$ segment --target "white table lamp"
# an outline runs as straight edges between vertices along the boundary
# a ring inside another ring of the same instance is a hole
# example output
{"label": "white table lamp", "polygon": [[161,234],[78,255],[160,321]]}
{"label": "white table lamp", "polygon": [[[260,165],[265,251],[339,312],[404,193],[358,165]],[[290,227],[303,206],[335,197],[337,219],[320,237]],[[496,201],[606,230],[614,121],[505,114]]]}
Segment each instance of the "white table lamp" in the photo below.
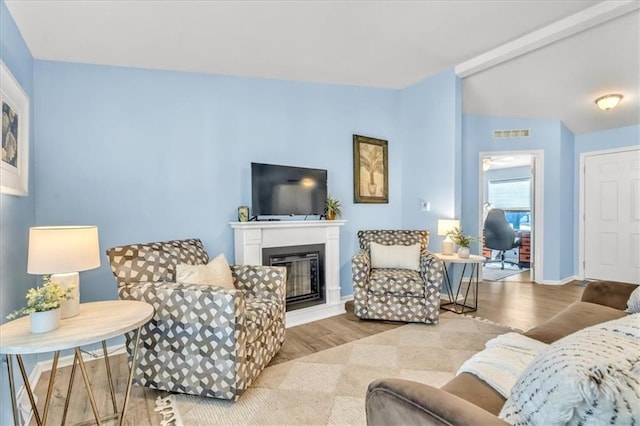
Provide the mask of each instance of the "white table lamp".
{"label": "white table lamp", "polygon": [[51,282],[60,285],[64,290],[70,286],[75,286],[73,293],[73,299],[62,302],[61,318],[73,317],[79,313],[79,272],[97,268],[100,266],[98,231],[96,226],[52,226],[50,227],[32,227],[29,231],[28,261],[27,272],[31,274],[51,274]]}
{"label": "white table lamp", "polygon": [[445,255],[452,255],[453,253],[454,243],[451,239],[448,233],[455,228],[459,228],[460,224],[460,220],[441,219],[443,220],[438,220],[438,235],[446,237],[442,244],[442,248],[441,253]]}

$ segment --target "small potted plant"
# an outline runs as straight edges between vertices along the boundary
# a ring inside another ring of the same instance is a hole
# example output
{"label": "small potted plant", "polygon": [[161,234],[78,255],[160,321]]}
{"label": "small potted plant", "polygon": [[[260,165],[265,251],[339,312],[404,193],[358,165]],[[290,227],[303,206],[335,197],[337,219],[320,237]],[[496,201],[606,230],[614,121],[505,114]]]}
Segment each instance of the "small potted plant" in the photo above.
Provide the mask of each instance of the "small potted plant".
{"label": "small potted plant", "polygon": [[326,205],[324,212],[325,216],[327,220],[333,220],[341,215],[341,202],[329,195],[326,199],[325,203]]}
{"label": "small potted plant", "polygon": [[65,290],[57,284],[50,283],[47,279],[41,287],[32,288],[26,293],[27,306],[17,310],[7,316],[7,320],[30,314],[30,327],[31,333],[42,333],[54,330],[59,327],[60,321],[61,302],[72,299],[74,286],[71,286]]}
{"label": "small potted plant", "polygon": [[456,244],[459,246],[458,253],[459,258],[467,258],[470,256],[470,252],[469,247],[473,242],[475,238],[470,235],[464,235],[462,228],[456,227],[449,231],[448,234],[454,242]]}

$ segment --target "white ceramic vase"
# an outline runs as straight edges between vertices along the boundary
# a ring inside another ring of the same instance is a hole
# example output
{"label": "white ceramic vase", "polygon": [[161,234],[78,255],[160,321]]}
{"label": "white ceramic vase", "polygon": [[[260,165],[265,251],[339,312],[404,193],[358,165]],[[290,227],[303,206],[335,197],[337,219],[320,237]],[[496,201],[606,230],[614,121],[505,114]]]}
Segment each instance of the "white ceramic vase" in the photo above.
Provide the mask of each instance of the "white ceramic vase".
{"label": "white ceramic vase", "polygon": [[458,250],[458,256],[461,258],[469,258],[470,254],[470,251],[468,247],[459,247]]}
{"label": "white ceramic vase", "polygon": [[30,313],[30,329],[31,333],[43,333],[47,332],[52,331],[58,328],[60,324],[61,314],[61,309],[57,307],[57,309],[41,312]]}

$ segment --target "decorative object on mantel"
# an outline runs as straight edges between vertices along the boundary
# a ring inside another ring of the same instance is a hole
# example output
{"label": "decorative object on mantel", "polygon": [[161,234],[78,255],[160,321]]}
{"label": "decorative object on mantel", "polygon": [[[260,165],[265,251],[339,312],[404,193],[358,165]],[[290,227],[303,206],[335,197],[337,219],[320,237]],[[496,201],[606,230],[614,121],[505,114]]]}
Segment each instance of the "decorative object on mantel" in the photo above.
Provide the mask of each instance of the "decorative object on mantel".
{"label": "decorative object on mantel", "polygon": [[11,195],[28,196],[29,135],[29,99],[4,63],[0,60],[0,80],[2,84],[0,88],[0,103],[2,107],[2,120],[0,172],[0,192]]}
{"label": "decorative object on mantel", "polygon": [[452,237],[453,242],[459,246],[458,251],[458,256],[461,258],[467,258],[470,256],[470,252],[469,247],[474,240],[474,237],[470,235],[464,235],[463,229],[460,227],[455,227],[447,233]]}
{"label": "decorative object on mantel", "polygon": [[341,216],[341,205],[340,201],[334,198],[330,195],[328,195],[325,202],[326,207],[325,208],[324,213],[327,220],[335,220],[336,218]]}
{"label": "decorative object on mantel", "polygon": [[45,277],[43,286],[29,289],[26,295],[27,305],[6,316],[8,320],[25,315],[30,315],[30,325],[31,333],[42,333],[54,330],[59,327],[61,315],[61,303],[66,300],[70,300],[73,296],[73,286],[65,289],[58,285],[50,282],[48,277]]}
{"label": "decorative object on mantel", "polygon": [[245,206],[242,206],[238,207],[238,221],[241,222],[245,222],[249,221],[249,207]]}
{"label": "decorative object on mantel", "polygon": [[27,273],[32,274],[51,274],[51,283],[60,285],[63,290],[73,289],[73,298],[63,302],[61,315],[62,319],[73,317],[79,313],[79,272],[97,268],[100,266],[100,258],[97,226],[46,226],[44,227],[31,227],[29,233],[29,240]]}
{"label": "decorative object on mantel", "polygon": [[445,239],[442,243],[441,253],[445,255],[453,255],[454,242],[450,237],[450,232],[454,229],[460,226],[460,221],[453,219],[442,219],[438,221],[438,236],[445,236]]}
{"label": "decorative object on mantel", "polygon": [[354,184],[354,203],[388,203],[388,141],[359,135],[353,135]]}

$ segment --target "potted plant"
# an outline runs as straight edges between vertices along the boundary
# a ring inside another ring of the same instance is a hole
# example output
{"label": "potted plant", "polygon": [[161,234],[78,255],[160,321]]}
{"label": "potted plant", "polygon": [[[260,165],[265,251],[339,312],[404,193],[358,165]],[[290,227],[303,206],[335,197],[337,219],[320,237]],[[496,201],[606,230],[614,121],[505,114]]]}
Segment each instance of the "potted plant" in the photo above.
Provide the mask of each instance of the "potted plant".
{"label": "potted plant", "polygon": [[73,295],[72,291],[75,286],[70,286],[65,290],[57,284],[50,283],[46,278],[44,284],[40,287],[33,288],[29,289],[26,295],[27,302],[26,306],[7,315],[7,319],[11,319],[29,314],[30,316],[30,328],[32,333],[42,333],[54,330],[60,325],[60,306],[62,301],[72,299]]}
{"label": "potted plant", "polygon": [[469,247],[475,238],[470,235],[464,235],[462,228],[456,227],[447,233],[451,238],[459,247],[458,252],[458,256],[461,258],[468,258],[470,255]]}
{"label": "potted plant", "polygon": [[329,195],[327,197],[325,202],[326,206],[324,212],[325,216],[327,220],[333,220],[341,215],[341,202]]}

